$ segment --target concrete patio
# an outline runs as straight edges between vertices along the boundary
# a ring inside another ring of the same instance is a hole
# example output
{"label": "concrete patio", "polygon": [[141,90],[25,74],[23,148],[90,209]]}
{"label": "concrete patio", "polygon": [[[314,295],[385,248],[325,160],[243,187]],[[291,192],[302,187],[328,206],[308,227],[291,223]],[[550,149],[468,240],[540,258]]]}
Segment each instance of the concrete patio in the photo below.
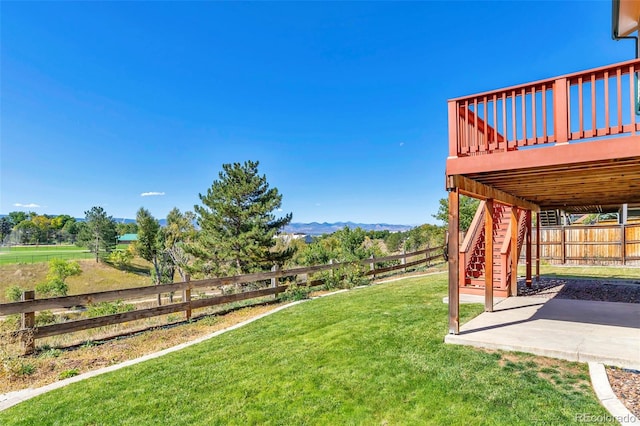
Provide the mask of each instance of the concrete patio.
{"label": "concrete patio", "polygon": [[562,299],[554,298],[512,297],[495,302],[494,313],[485,312],[460,327],[460,335],[446,335],[445,343],[475,346],[483,348],[516,351],[580,362],[597,362],[625,368],[640,370],[640,304]]}

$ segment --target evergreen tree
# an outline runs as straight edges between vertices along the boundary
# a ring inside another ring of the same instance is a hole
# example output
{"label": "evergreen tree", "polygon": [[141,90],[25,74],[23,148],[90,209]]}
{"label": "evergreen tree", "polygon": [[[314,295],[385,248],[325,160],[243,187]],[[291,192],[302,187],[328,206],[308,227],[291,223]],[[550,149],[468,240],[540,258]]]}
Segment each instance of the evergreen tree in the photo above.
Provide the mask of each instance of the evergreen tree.
{"label": "evergreen tree", "polygon": [[98,262],[100,250],[109,253],[115,248],[117,235],[116,230],[115,223],[112,217],[107,215],[106,211],[101,207],[92,207],[89,211],[85,211],[85,221],[79,232],[78,239],[78,245],[86,247],[96,256],[96,262]]}
{"label": "evergreen tree", "polygon": [[9,236],[11,232],[12,228],[11,222],[7,217],[4,217],[0,218],[0,244],[4,243],[5,238]]}
{"label": "evergreen tree", "polygon": [[292,253],[286,252],[276,252],[272,249],[276,243],[274,237],[278,231],[290,222],[292,218],[291,213],[279,218],[273,213],[280,208],[282,197],[276,188],[270,188],[265,175],[260,176],[258,172],[259,162],[247,161],[243,163],[223,164],[223,171],[219,173],[219,180],[215,180],[205,195],[199,194],[202,204],[194,206],[198,224],[201,229],[196,243],[191,245],[188,250],[198,259],[200,270],[206,274],[222,276],[249,273],[269,269],[274,262],[282,262]]}

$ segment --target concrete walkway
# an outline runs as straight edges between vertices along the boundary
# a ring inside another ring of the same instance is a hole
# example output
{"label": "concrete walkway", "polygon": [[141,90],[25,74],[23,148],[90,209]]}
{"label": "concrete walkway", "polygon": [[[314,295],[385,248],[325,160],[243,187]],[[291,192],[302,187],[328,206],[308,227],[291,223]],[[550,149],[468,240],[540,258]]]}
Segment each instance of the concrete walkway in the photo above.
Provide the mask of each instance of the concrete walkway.
{"label": "concrete walkway", "polygon": [[446,343],[469,345],[477,347],[525,352],[573,361],[588,362],[595,362],[632,369],[640,370],[640,304],[525,297],[512,297],[497,302],[492,313],[483,313],[462,326],[459,335],[448,335],[444,338]]}

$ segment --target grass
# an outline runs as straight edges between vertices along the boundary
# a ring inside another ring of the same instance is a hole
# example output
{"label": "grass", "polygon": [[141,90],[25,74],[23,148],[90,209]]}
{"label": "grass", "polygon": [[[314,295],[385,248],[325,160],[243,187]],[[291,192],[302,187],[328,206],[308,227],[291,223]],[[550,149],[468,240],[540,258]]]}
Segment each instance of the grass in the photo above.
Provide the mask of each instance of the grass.
{"label": "grass", "polygon": [[[69,295],[142,286],[151,285],[151,281],[148,275],[143,275],[120,270],[103,263],[97,263],[93,260],[78,260],[82,270],[81,275],[69,277],[66,281],[69,286]],[[33,290],[38,283],[44,281],[48,270],[48,263],[37,263],[33,264],[10,264],[0,265],[0,303],[5,303],[9,301],[6,296],[6,289],[13,285],[17,285],[27,290]],[[150,270],[143,260],[136,259],[133,266],[144,271]]]}
{"label": "grass", "polygon": [[55,257],[63,259],[91,259],[94,255],[83,248],[72,245],[52,245],[50,246],[44,245],[42,246],[22,246],[0,247],[0,265],[27,263],[37,263],[46,262]]}
{"label": "grass", "polygon": [[[353,291],[301,304],[182,351],[58,389],[0,413],[0,425],[93,424],[367,424],[567,424],[575,422],[579,413],[605,417],[607,413],[599,404],[588,384],[585,365],[515,353],[489,352],[442,343],[447,327],[447,307],[441,300],[446,293],[447,276],[440,275],[409,279]],[[461,319],[465,322],[482,311],[481,305],[461,305]]]}
{"label": "grass", "polygon": [[[541,276],[549,277],[570,278],[574,277],[585,278],[598,278],[621,279],[640,279],[640,267],[604,266],[573,266],[557,265],[541,264],[540,269]],[[525,275],[525,267],[521,265],[518,268],[518,274],[522,276]],[[532,273],[535,274],[535,265],[532,269]]]}

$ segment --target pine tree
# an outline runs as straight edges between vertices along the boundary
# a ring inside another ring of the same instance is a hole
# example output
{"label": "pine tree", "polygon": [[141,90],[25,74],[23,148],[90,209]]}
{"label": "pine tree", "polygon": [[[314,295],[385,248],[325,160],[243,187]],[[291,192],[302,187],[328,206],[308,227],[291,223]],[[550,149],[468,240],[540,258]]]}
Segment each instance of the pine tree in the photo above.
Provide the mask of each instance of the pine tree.
{"label": "pine tree", "polygon": [[95,253],[96,258],[96,262],[98,262],[100,250],[110,253],[115,248],[117,235],[115,223],[112,217],[107,215],[106,211],[101,207],[94,207],[90,210],[85,212],[85,222],[83,223],[78,236],[78,244],[88,248],[91,252]]}
{"label": "pine tree", "polygon": [[259,162],[247,161],[243,163],[223,164],[223,171],[219,173],[219,180],[215,180],[205,195],[199,194],[202,204],[194,206],[200,231],[196,244],[190,246],[189,250],[199,261],[199,269],[206,274],[222,276],[248,273],[269,269],[274,263],[283,261],[290,253],[273,251],[276,233],[291,221],[292,217],[291,213],[279,218],[273,213],[281,207],[282,196],[276,188],[270,188],[265,175],[260,176],[258,172]]}

